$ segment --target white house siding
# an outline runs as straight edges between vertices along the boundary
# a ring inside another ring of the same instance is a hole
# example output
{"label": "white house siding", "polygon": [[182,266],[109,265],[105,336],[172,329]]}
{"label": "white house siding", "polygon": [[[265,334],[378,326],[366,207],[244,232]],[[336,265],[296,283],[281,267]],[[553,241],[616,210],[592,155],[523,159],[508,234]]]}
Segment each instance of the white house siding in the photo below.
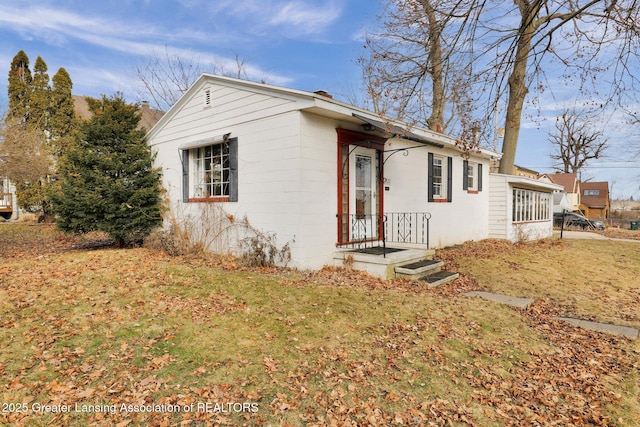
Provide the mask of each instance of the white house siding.
{"label": "white house siding", "polygon": [[[205,76],[191,88],[149,133],[150,143],[157,155],[156,164],[161,167],[168,198],[179,221],[189,220],[194,227],[206,228],[210,223],[222,220],[232,231],[222,235],[223,239],[212,243],[211,250],[234,252],[234,243],[243,236],[241,224],[245,217],[253,228],[276,236],[278,246],[290,243],[294,267],[315,268],[331,263],[337,240],[338,188],[337,127],[363,132],[361,121],[351,116],[352,108],[316,98],[312,95],[223,78],[209,78]],[[470,161],[483,165],[483,190],[473,194],[463,189],[463,157],[456,149],[436,147],[399,139],[391,139],[386,143],[384,174],[389,190],[384,192],[384,212],[427,212],[431,214],[430,233],[430,247],[439,247],[488,237],[490,184],[488,154],[471,155]],[[221,203],[205,202],[183,203],[181,151],[179,147],[227,134],[238,140],[238,201]],[[428,202],[428,156],[429,152],[452,158],[452,203]],[[390,150],[411,147],[406,156],[402,152],[391,155]],[[205,89],[210,91],[210,105],[205,105]],[[429,137],[450,141],[442,134]],[[232,222],[225,218],[232,215]]]}
{"label": "white house siding", "polygon": [[[297,236],[300,230],[298,218],[300,214],[300,114],[296,109],[296,102],[209,84],[194,91],[191,99],[183,100],[184,104],[159,132],[153,135],[152,146],[157,155],[156,164],[162,167],[164,184],[176,216],[181,220],[187,218],[203,227],[203,213],[218,207],[233,216],[236,226],[246,217],[251,226],[262,231],[276,234],[279,246],[297,239],[291,246],[294,253],[298,248]],[[182,203],[182,169],[179,148],[183,144],[227,134],[238,139],[238,202],[220,203]],[[205,106],[204,89],[211,89],[211,106]],[[222,246],[229,245],[228,249],[233,249],[233,241],[223,242]],[[238,230],[237,236],[242,236],[242,230]]]}
{"label": "white house siding", "polygon": [[[387,142],[385,150],[422,146],[418,148],[412,148],[406,151],[407,156],[402,151],[392,155],[383,167],[389,190],[384,193],[385,212],[427,212],[431,213],[430,228],[430,247],[442,247],[467,241],[488,238],[488,182],[489,160],[473,156],[468,161],[482,164],[483,176],[483,190],[474,195],[463,189],[463,163],[464,159],[460,153],[454,150],[435,147],[411,141],[392,139]],[[428,202],[428,152],[453,158],[452,183],[452,202]]]}
{"label": "white house siding", "polygon": [[301,184],[300,197],[301,210],[299,219],[301,227],[299,238],[300,243],[299,254],[301,261],[306,267],[319,268],[332,262],[332,255],[336,248],[337,234],[337,137],[336,128],[340,126],[345,127],[349,125],[336,120],[309,113],[301,113],[301,124],[300,180]]}
{"label": "white house siding", "polygon": [[509,192],[509,186],[506,179],[498,179],[494,174],[490,174],[488,183],[489,197],[489,218],[488,229],[490,238],[503,239],[507,239],[510,231],[512,219],[511,199],[512,197]]}

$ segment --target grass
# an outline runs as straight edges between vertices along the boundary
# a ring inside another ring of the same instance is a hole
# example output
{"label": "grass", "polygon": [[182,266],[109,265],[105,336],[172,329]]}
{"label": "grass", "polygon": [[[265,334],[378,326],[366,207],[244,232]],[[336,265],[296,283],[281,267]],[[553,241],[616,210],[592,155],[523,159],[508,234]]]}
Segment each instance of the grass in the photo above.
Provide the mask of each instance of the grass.
{"label": "grass", "polygon": [[[588,312],[588,299],[575,296],[580,282],[558,270],[545,286],[530,283],[536,276],[533,270],[557,259],[560,264],[581,251],[616,263],[616,282],[638,277],[635,247],[584,246],[580,243],[529,245],[474,261],[464,246],[456,259],[462,271],[477,277],[478,284],[467,276],[444,289],[423,289],[408,281],[384,282],[356,272],[328,269],[312,274],[276,269],[238,269],[223,259],[200,257],[172,257],[144,248],[125,250],[69,250],[74,242],[48,227],[6,224],[0,226],[0,400],[0,423],[7,425],[174,425],[184,421],[193,425],[501,425],[540,424],[585,425],[599,420],[610,425],[632,425],[640,422],[638,366],[640,352],[635,342],[573,328],[551,320],[548,312],[560,309]],[[634,324],[640,302],[631,299],[627,310],[622,301],[637,295],[637,281],[614,286],[611,272],[595,265],[586,276],[599,286],[585,287],[593,297],[606,295],[609,303],[619,305],[626,320],[604,310],[593,315]],[[459,291],[475,286],[548,298],[529,312],[462,296]],[[153,413],[125,409],[160,404]],[[87,412],[75,411],[75,405],[94,405]],[[50,411],[57,407],[74,409],[65,413]],[[167,411],[177,404],[181,411]],[[528,259],[535,253],[538,264]]]}
{"label": "grass", "polygon": [[640,328],[640,244],[632,242],[586,240],[565,240],[510,248],[508,252],[489,258],[462,258],[457,261],[461,270],[477,279],[482,289],[515,296],[550,299],[561,306],[565,315],[598,321]]}

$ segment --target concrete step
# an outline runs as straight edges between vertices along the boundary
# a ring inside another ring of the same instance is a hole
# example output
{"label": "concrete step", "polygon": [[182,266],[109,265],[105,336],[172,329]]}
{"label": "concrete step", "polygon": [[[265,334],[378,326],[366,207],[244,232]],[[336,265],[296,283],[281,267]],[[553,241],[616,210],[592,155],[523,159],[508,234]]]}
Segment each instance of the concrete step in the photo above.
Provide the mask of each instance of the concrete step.
{"label": "concrete step", "polygon": [[425,259],[413,263],[401,265],[395,267],[395,276],[398,278],[406,278],[417,279],[431,275],[440,272],[444,263],[440,261],[429,259]]}
{"label": "concrete step", "polygon": [[419,280],[426,282],[430,287],[434,287],[443,285],[449,283],[453,281],[459,277],[459,273],[455,273],[446,271],[442,271],[435,273],[420,279]]}
{"label": "concrete step", "polygon": [[432,249],[398,248],[387,248],[386,254],[380,254],[382,248],[373,248],[375,249],[355,250],[342,250],[333,254],[334,265],[341,266],[355,270],[367,271],[371,275],[385,279],[393,279],[395,276],[395,268],[432,258],[436,251]]}

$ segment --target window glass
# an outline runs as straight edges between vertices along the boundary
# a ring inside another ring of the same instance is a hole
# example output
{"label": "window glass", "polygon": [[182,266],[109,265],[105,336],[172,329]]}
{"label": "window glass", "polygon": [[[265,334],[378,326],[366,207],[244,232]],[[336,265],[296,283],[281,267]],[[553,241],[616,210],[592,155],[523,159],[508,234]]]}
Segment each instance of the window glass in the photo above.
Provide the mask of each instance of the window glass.
{"label": "window glass", "polygon": [[193,185],[191,197],[198,198],[205,198],[229,196],[229,147],[228,142],[214,145],[196,148],[192,150],[190,156],[193,160],[194,168]]}
{"label": "window glass", "polygon": [[520,189],[514,189],[513,191],[512,222],[522,222],[545,221],[550,219],[550,194],[537,191]]}
{"label": "window glass", "polygon": [[444,193],[443,188],[443,159],[438,157],[434,157],[433,162],[433,197],[443,197]]}
{"label": "window glass", "polygon": [[477,164],[471,163],[467,163],[467,187],[470,191],[475,189],[474,182],[474,172],[476,165]]}

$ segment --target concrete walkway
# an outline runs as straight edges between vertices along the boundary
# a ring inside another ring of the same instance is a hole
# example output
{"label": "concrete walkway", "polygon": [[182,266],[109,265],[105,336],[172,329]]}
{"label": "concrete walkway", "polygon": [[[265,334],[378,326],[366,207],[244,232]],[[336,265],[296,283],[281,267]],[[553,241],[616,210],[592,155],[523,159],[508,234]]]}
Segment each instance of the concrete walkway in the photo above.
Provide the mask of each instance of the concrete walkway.
{"label": "concrete walkway", "polygon": [[473,291],[463,294],[467,296],[478,297],[495,302],[496,302],[519,308],[526,308],[534,302],[534,299],[528,298],[524,298],[516,297],[493,293],[487,292],[477,291]]}
{"label": "concrete walkway", "polygon": [[[566,317],[556,317],[554,319],[563,321],[579,327],[591,330],[619,335],[632,339],[638,339],[640,336],[638,329],[630,327],[594,322],[578,319]],[[515,297],[506,295],[480,291],[465,292],[464,296],[477,297],[518,308],[526,308],[534,302],[534,299],[528,298]]]}
{"label": "concrete walkway", "polygon": [[637,329],[630,327],[601,323],[565,317],[558,317],[554,319],[567,322],[577,326],[596,331],[603,332],[625,336],[632,339],[637,339],[639,336],[639,332]]}
{"label": "concrete walkway", "polygon": [[[598,233],[586,231],[565,230],[563,233],[563,239],[575,239],[598,240],[620,241],[627,242],[640,243],[640,240],[631,239],[615,238],[610,238]],[[553,236],[559,238],[560,236],[560,231],[554,230]]]}

